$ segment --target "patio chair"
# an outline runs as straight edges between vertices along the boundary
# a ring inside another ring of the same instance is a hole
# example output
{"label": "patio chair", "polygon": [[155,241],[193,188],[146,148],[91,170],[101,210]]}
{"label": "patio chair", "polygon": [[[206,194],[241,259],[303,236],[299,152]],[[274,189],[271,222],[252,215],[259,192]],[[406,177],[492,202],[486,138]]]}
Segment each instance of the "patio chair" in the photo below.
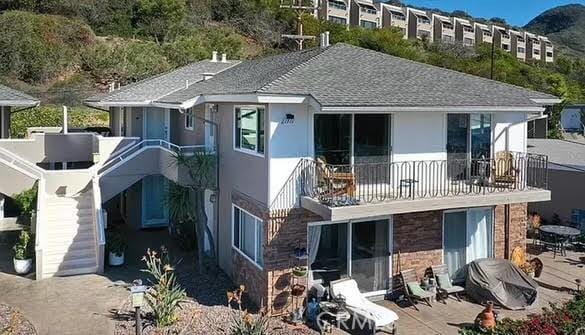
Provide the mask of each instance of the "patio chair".
{"label": "patio chair", "polygon": [[556,258],[556,254],[558,253],[562,255],[563,255],[562,245],[559,241],[557,237],[557,235],[545,232],[546,231],[540,231],[539,234],[539,244],[545,249],[549,249],[553,251],[553,258]]}
{"label": "patio chair", "polygon": [[409,269],[400,272],[400,276],[402,283],[404,292],[407,299],[413,306],[418,312],[419,310],[416,305],[415,301],[422,301],[426,303],[432,308],[432,298],[436,295],[432,292],[426,291],[421,287],[415,272],[413,269]]}
{"label": "patio chair", "polygon": [[356,188],[355,178],[354,174],[350,172],[339,172],[335,171],[329,166],[326,163],[323,159],[317,158],[316,160],[318,169],[321,177],[326,185],[326,188],[323,195],[338,196],[345,194],[350,197],[353,197],[355,193],[355,186]]}
{"label": "patio chair", "polygon": [[[439,293],[443,296],[447,297],[451,295],[455,296],[457,301],[461,302],[460,294],[464,292],[465,290],[462,286],[453,285],[448,269],[447,265],[443,264],[441,265],[435,265],[431,266],[431,271],[432,275],[436,280]],[[445,304],[447,299],[442,299]]]}
{"label": "patio chair", "polygon": [[514,157],[512,153],[508,151],[501,151],[496,153],[494,163],[492,169],[493,182],[497,184],[515,184],[516,182],[519,170],[515,166],[514,161]]}
{"label": "patio chair", "polygon": [[351,312],[354,317],[357,317],[369,323],[373,334],[375,335],[377,330],[385,331],[389,329],[393,335],[396,335],[396,323],[399,318],[395,312],[387,308],[372,302],[362,295],[355,280],[347,278],[330,282],[330,292],[332,297],[344,300],[346,309]]}

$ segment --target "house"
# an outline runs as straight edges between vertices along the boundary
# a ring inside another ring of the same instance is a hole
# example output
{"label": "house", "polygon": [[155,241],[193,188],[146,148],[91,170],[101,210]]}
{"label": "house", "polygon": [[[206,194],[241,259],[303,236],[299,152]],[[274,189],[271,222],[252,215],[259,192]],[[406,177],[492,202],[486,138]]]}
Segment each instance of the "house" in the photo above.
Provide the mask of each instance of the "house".
{"label": "house", "polygon": [[511,37],[509,32],[506,28],[494,25],[492,25],[493,43],[494,43],[496,47],[500,48],[508,52],[511,52]]}
{"label": "house", "polygon": [[474,23],[475,37],[476,43],[486,43],[491,44],[493,41],[493,35],[492,31],[488,25],[483,24],[475,22]]}
{"label": "house", "polygon": [[526,59],[528,60],[541,61],[541,46],[540,41],[537,35],[528,32],[524,32],[524,36],[526,43]]}
{"label": "house", "polygon": [[[38,106],[39,100],[27,94],[0,84],[0,139],[5,139],[10,137],[10,131],[11,113]],[[7,205],[6,198],[9,198],[13,194],[18,193],[19,189],[8,186],[1,189],[0,192],[0,219],[5,218],[5,208]],[[0,153],[0,169],[4,170],[6,166],[6,157]]]}
{"label": "house", "polygon": [[400,29],[405,38],[407,38],[407,18],[406,9],[403,7],[395,6],[384,3],[380,3],[380,10],[382,18],[382,27],[394,27]]}
{"label": "house", "polygon": [[526,41],[523,33],[518,31],[512,30],[508,30],[511,37],[511,49],[512,55],[514,55],[518,60],[522,61],[526,61]]}
{"label": "house", "polygon": [[542,36],[539,36],[541,47],[541,56],[544,60],[546,63],[550,63],[554,62],[554,47],[550,40],[546,37]]}
{"label": "house", "polygon": [[378,7],[372,1],[364,0],[351,0],[350,11],[350,24],[353,26],[358,26],[363,28],[367,28],[371,29],[380,27],[380,17]]}
{"label": "house", "polygon": [[432,18],[433,32],[432,34],[434,42],[453,43],[455,42],[455,27],[452,18],[432,13]]}
{"label": "house", "polygon": [[417,39],[432,40],[432,32],[433,32],[431,19],[427,12],[413,8],[407,7],[407,25],[408,23],[407,35],[408,39]]}
{"label": "house", "polygon": [[583,200],[585,197],[585,189],[581,186],[585,185],[585,143],[580,143],[571,141],[552,139],[528,139],[528,152],[535,154],[540,154],[548,156],[548,186],[552,194],[550,202],[536,203],[529,203],[529,213],[537,212],[545,220],[550,223],[554,221],[556,215],[562,224],[570,224],[579,227],[585,233],[585,204]]}
{"label": "house", "polygon": [[[414,268],[420,277],[429,265],[447,263],[453,275],[469,261],[484,257],[508,257],[515,246],[524,247],[528,203],[551,200],[546,185],[546,157],[526,153],[527,121],[543,116],[544,106],[560,102],[556,97],[510,85],[396,57],[345,44],[339,44],[241,62],[212,60],[193,64],[191,75],[168,73],[89,100],[86,104],[110,111],[114,138],[91,137],[99,151],[96,167],[41,175],[43,194],[59,192],[65,186],[65,194],[84,194],[78,201],[88,201],[95,239],[81,238],[93,260],[103,260],[102,242],[104,209],[108,218],[123,211],[129,223],[164,226],[167,214],[158,191],[166,179],[181,183],[186,174],[169,162],[175,152],[211,152],[218,160],[218,189],[206,192],[206,208],[220,266],[237,283],[245,284],[250,298],[267,307],[271,315],[283,315],[302,302],[304,295],[292,295],[292,284],[323,285],[347,275],[355,279],[365,296],[381,296],[393,291],[393,280],[400,269]],[[41,259],[50,247],[41,216],[39,227]],[[291,272],[295,266],[308,266],[308,275],[292,283]],[[104,267],[92,264],[85,270],[102,271]],[[56,174],[66,175],[70,178],[54,180]],[[330,71],[331,62],[337,64],[337,71]]]}
{"label": "house", "polygon": [[475,44],[476,34],[473,23],[468,20],[459,18],[454,18],[455,26],[455,39],[461,43],[466,46],[474,46]]}
{"label": "house", "polygon": [[332,22],[347,26],[349,26],[350,22],[350,5],[347,3],[354,0],[323,0],[320,5],[319,14],[322,19]]}

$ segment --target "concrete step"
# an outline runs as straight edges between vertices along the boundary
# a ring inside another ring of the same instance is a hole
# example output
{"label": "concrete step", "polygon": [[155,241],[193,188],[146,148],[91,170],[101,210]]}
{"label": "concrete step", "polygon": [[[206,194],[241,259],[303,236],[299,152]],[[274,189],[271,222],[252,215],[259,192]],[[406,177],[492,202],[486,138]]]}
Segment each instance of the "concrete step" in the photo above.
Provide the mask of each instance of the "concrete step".
{"label": "concrete step", "polygon": [[49,240],[44,247],[43,253],[51,253],[55,254],[58,253],[73,252],[87,250],[95,250],[95,243],[96,245],[95,239],[91,239],[81,240],[74,243],[64,243],[57,241],[53,243]]}
{"label": "concrete step", "polygon": [[48,235],[46,244],[47,250],[51,250],[56,247],[63,245],[71,247],[75,244],[85,242],[90,242],[95,244],[95,239],[92,233],[85,233],[83,232],[78,234],[64,235]]}
{"label": "concrete step", "polygon": [[94,250],[83,249],[85,250],[70,251],[63,253],[49,253],[43,254],[43,261],[47,264],[53,264],[67,262],[72,261],[96,259],[96,254]]}
{"label": "concrete step", "polygon": [[91,217],[94,211],[90,208],[91,209],[71,209],[55,210],[51,210],[47,211],[46,219],[49,221],[56,219],[64,219],[71,218],[75,219],[87,216]]}
{"label": "concrete step", "polygon": [[84,235],[89,234],[93,236],[93,225],[66,225],[60,226],[54,225],[50,227],[50,232],[46,233],[48,237],[69,236]]}
{"label": "concrete step", "polygon": [[47,227],[50,229],[54,227],[73,227],[89,225],[89,226],[93,226],[93,216],[84,216],[77,218],[63,218],[65,219],[52,218],[47,221]]}
{"label": "concrete step", "polygon": [[80,268],[64,270],[60,270],[56,272],[45,272],[43,276],[45,278],[61,276],[69,276],[86,274],[97,273],[98,271],[98,266],[96,265],[97,266],[92,266],[84,268]]}

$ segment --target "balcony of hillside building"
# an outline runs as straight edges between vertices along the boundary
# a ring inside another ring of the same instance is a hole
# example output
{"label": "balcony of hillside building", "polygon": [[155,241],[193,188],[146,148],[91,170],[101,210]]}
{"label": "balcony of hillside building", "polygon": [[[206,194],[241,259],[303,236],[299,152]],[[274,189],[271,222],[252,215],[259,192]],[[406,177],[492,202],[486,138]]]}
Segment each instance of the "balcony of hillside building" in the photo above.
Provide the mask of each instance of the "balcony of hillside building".
{"label": "balcony of hillside building", "polygon": [[341,0],[328,0],[323,2],[324,4],[321,10],[324,11],[323,15],[327,20],[338,24],[347,25],[349,21],[349,7],[345,1]]}
{"label": "balcony of hillside building", "polygon": [[381,10],[382,10],[382,27],[394,27],[398,28],[406,35],[407,24],[406,15],[400,7],[390,6],[388,5],[384,5]]}
{"label": "balcony of hillside building", "polygon": [[[444,160],[410,161],[391,162],[387,156],[356,157],[354,164],[328,164],[322,156],[315,159],[301,160],[281,194],[301,196],[300,205],[320,215],[328,220],[342,220],[362,217],[454,208],[473,206],[488,206],[511,203],[545,201],[550,200],[550,193],[547,189],[547,156],[505,151],[496,153],[495,158],[449,158]],[[281,197],[276,200],[284,203],[292,201]],[[448,156],[460,157],[465,155],[453,154]]]}

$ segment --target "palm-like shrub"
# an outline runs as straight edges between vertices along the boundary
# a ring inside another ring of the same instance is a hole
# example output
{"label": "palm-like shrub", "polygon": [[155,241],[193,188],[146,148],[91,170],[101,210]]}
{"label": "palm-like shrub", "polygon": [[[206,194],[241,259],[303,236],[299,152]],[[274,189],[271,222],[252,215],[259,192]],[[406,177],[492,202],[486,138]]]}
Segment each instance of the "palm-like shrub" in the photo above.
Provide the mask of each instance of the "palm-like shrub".
{"label": "palm-like shrub", "polygon": [[141,270],[153,276],[152,285],[146,295],[146,300],[152,311],[155,323],[157,327],[164,327],[169,326],[175,323],[177,319],[176,314],[177,309],[181,307],[180,305],[184,300],[186,296],[185,291],[176,280],[174,264],[172,265],[166,249],[162,246],[160,254],[153,250],[148,249],[146,255],[142,258],[146,265],[146,269]]}
{"label": "palm-like shrub", "polygon": [[228,334],[233,335],[268,335],[269,318],[262,314],[256,319],[249,313],[247,311],[243,313],[239,311],[235,313],[233,319],[233,323]]}

